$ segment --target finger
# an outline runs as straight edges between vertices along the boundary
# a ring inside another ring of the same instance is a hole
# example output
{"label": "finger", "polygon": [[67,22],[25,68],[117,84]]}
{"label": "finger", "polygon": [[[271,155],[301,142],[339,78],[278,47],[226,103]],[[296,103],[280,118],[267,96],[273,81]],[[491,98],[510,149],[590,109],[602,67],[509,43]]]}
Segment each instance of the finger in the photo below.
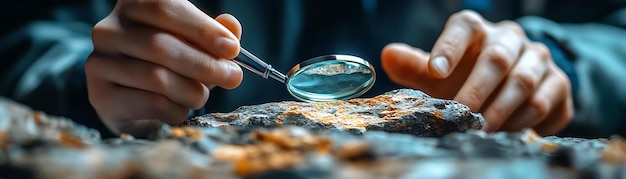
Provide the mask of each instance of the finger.
{"label": "finger", "polygon": [[215,18],[215,20],[231,31],[238,39],[241,39],[242,29],[242,27],[238,20],[233,16],[229,14],[221,14]]}
{"label": "finger", "polygon": [[205,104],[209,96],[209,89],[201,83],[179,75],[168,69],[159,65],[144,61],[121,56],[114,59],[110,58],[104,58],[100,60],[94,60],[94,65],[98,66],[97,75],[109,81],[122,86],[144,90],[163,95],[172,101],[188,108],[198,109]]}
{"label": "finger", "polygon": [[[98,72],[91,69],[97,68],[94,58],[90,57],[85,64],[87,76],[87,85],[89,89],[89,98],[90,102],[104,123],[115,133],[130,133],[144,131],[150,131],[156,127],[160,126],[160,122],[141,122],[135,123],[134,120],[153,120],[164,121],[170,124],[179,124],[185,120],[188,112],[188,108],[178,105],[162,95],[143,90],[124,87],[105,80],[94,74]],[[145,126],[139,126],[131,127],[142,123],[148,123],[151,125]]]}
{"label": "finger", "polygon": [[555,134],[567,126],[567,125],[571,120],[573,116],[573,101],[571,93],[571,85],[569,79],[565,73],[560,70],[555,64],[552,64],[551,67],[556,70],[553,76],[554,84],[560,86],[561,92],[558,99],[554,110],[552,110],[546,118],[535,126],[534,128],[539,134],[544,135],[550,135]]}
{"label": "finger", "polygon": [[[98,112],[101,116],[103,120],[108,121],[107,125],[121,133],[146,133],[154,130],[154,127],[162,122],[172,125],[178,125],[186,120],[189,110],[188,108],[178,105],[162,95],[138,89],[129,88],[117,85],[111,83],[107,89],[107,93],[106,98],[100,99],[103,104]],[[141,126],[147,123],[151,126]]]}
{"label": "finger", "polygon": [[480,15],[472,11],[464,10],[451,16],[447,22],[443,31],[433,47],[429,64],[430,74],[435,77],[440,79],[445,78],[453,71],[465,53],[472,41],[484,34],[484,20]]}
{"label": "finger", "polygon": [[183,37],[208,52],[217,57],[229,59],[236,57],[239,52],[239,42],[236,36],[225,27],[207,15],[196,7],[190,1],[172,0],[156,0],[144,1],[126,0],[120,1],[120,12],[122,16],[139,23],[150,26],[156,27]]}
{"label": "finger", "polygon": [[117,45],[113,45],[111,38],[116,35],[120,35],[124,31],[120,24],[119,19],[115,18],[109,18],[107,17],[97,23],[92,30],[92,40],[94,47],[94,51],[99,53],[114,54],[118,53],[116,50]]}
{"label": "finger", "polygon": [[505,81],[502,89],[496,97],[483,112],[486,122],[482,129],[486,131],[497,131],[502,126],[512,113],[533,93],[534,93],[546,75],[548,63],[551,59],[548,50],[543,46],[534,46],[527,48],[520,58],[519,62],[515,66],[511,71]]}
{"label": "finger", "polygon": [[[90,88],[90,102],[94,97],[95,102],[99,102],[97,108],[106,109],[105,114],[115,114],[109,116],[116,119],[159,119],[165,122],[172,124],[180,123],[185,119],[189,109],[172,101],[163,95],[140,89],[122,86],[106,79],[110,69],[101,68],[106,62],[115,60],[99,54],[92,54],[86,62],[85,67],[88,77],[88,84],[93,83],[94,88]],[[182,120],[179,118],[182,116]]]}
{"label": "finger", "polygon": [[[164,96],[141,90],[122,87],[108,81],[101,79],[98,75],[94,75],[97,71],[92,69],[100,68],[94,64],[93,54],[87,61],[85,65],[86,70],[87,84],[89,91],[89,100],[103,122],[111,131],[117,134],[124,133],[129,133],[135,136],[141,136],[157,129],[161,126],[161,122],[157,119],[162,119],[171,123],[181,123],[186,117],[188,109],[171,102]],[[142,122],[133,122],[141,119]]]}
{"label": "finger", "polygon": [[[129,104],[121,100],[117,101],[118,104],[107,104],[112,101],[106,100],[111,97],[109,93],[111,92],[110,89],[114,86],[112,83],[99,79],[100,78],[90,74],[93,70],[86,70],[87,76],[87,85],[89,89],[89,100],[92,106],[93,106],[102,122],[106,125],[109,130],[115,134],[128,133],[134,136],[142,137],[157,130],[162,126],[162,122],[156,119],[134,120],[130,117],[121,117],[126,120],[120,120],[120,116],[136,114],[137,111],[131,109],[131,113],[124,113],[129,109],[136,107],[137,106],[124,106]],[[132,95],[127,95],[137,100],[143,100],[138,98],[138,96]],[[91,60],[87,60],[86,67],[89,66]],[[125,111],[115,111],[120,107]]]}
{"label": "finger", "polygon": [[[523,103],[521,107],[517,109],[508,121],[503,126],[502,130],[511,131],[517,131],[526,128],[535,126],[546,120],[548,115],[563,101],[564,101],[569,93],[568,82],[565,82],[562,77],[560,77],[553,72],[550,72],[546,77],[535,93],[528,98],[528,100]],[[559,68],[557,67],[549,67],[552,68]]]}
{"label": "finger", "polygon": [[412,47],[406,44],[398,43],[393,43],[384,47],[381,53],[381,64],[383,69],[392,81],[396,83],[407,87],[416,88],[420,87],[417,79],[423,79],[432,78],[428,74],[428,62],[429,54],[423,51]]}
{"label": "finger", "polygon": [[477,58],[477,62],[469,76],[454,99],[459,102],[466,105],[475,112],[481,109],[486,100],[500,84],[504,78],[518,61],[524,43],[522,37],[518,34],[512,31],[506,30],[501,30],[497,32],[493,32],[494,37],[489,39],[484,49]]}
{"label": "finger", "polygon": [[573,116],[573,103],[571,98],[567,98],[563,103],[557,106],[556,110],[552,111],[552,113],[546,118],[549,120],[545,120],[541,123],[534,127],[534,130],[538,133],[543,136],[552,135],[556,134],[567,126],[571,120]]}
{"label": "finger", "polygon": [[175,72],[184,76],[201,82],[208,86],[215,85],[229,89],[237,87],[241,83],[243,76],[242,71],[240,67],[230,60],[221,59],[217,59],[197,49],[191,45],[172,35],[155,29],[138,27],[125,30],[108,29],[98,30],[94,29],[93,34],[94,45],[96,49],[106,49],[139,59],[145,60],[168,68]]}

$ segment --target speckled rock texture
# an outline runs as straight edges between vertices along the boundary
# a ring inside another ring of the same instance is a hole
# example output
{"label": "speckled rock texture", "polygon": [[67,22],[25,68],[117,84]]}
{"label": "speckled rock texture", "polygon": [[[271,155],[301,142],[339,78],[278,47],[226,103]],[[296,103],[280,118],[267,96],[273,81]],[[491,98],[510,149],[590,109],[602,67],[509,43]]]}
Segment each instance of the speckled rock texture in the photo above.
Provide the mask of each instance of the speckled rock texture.
{"label": "speckled rock texture", "polygon": [[50,116],[38,111],[34,111],[26,106],[13,102],[5,98],[0,98],[0,149],[4,150],[10,145],[27,145],[30,143],[47,143],[50,141],[61,141],[60,144],[66,147],[77,148],[101,141],[100,134],[95,130],[84,127],[75,123],[71,120],[66,118],[54,116]]}
{"label": "speckled rock texture", "polygon": [[461,132],[473,129],[480,129],[484,121],[481,115],[472,113],[468,107],[454,101],[432,98],[421,91],[409,89],[398,89],[370,98],[362,98],[349,100],[313,103],[303,102],[279,102],[241,107],[229,113],[213,113],[193,118],[187,121],[185,125],[205,127],[215,127],[234,126],[248,128],[264,127],[269,128],[290,125],[300,126],[312,130],[332,130],[347,131],[360,134],[370,131],[383,131],[397,133],[411,134],[417,136],[429,136],[434,137],[456,132]]}
{"label": "speckled rock texture", "polygon": [[564,138],[554,136],[540,137],[531,129],[515,132],[486,133],[471,129],[461,132],[453,132],[440,137],[421,137],[416,135],[372,130],[358,134],[348,130],[313,130],[296,126],[275,126],[271,128],[226,126],[218,127],[177,126],[164,126],[149,139],[139,139],[126,135],[111,139],[101,139],[96,131],[83,127],[65,118],[46,115],[0,97],[0,178],[412,178],[611,178],[626,178],[626,140],[622,138],[600,139]]}

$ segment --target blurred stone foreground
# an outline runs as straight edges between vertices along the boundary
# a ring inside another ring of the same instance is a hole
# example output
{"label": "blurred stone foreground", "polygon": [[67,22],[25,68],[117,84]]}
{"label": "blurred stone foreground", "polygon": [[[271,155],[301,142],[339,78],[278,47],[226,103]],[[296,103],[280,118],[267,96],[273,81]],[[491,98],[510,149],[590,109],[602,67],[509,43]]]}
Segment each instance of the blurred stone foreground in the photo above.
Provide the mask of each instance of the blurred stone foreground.
{"label": "blurred stone foreground", "polygon": [[484,120],[479,114],[472,114],[468,108],[453,101],[436,99],[416,90],[401,89],[392,91],[373,98],[319,103],[281,102],[242,107],[230,113],[215,113],[190,119],[182,126],[166,126],[147,139],[136,139],[132,136],[124,135],[114,139],[101,139],[98,132],[77,124],[66,118],[46,115],[6,99],[0,99],[0,178],[411,178],[626,178],[626,140],[619,137],[608,139],[590,139],[550,137],[540,137],[530,129],[517,132],[485,133],[479,130]]}

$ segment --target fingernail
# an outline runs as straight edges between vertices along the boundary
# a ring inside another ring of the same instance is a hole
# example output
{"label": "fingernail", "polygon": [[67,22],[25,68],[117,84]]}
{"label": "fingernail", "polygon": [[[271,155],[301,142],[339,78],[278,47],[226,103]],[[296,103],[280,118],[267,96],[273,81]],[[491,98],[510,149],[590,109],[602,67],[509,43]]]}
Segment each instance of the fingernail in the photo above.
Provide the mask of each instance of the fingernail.
{"label": "fingernail", "polygon": [[241,71],[241,67],[238,65],[234,63],[229,63],[229,71],[231,75],[231,76],[236,73],[240,73]]}
{"label": "fingernail", "polygon": [[445,57],[441,56],[438,56],[433,59],[432,63],[436,71],[442,76],[447,76],[449,69],[449,65],[448,61]]}
{"label": "fingernail", "polygon": [[228,76],[226,79],[229,81],[226,87],[228,89],[229,89],[233,88],[240,85],[243,76],[241,67],[238,65],[234,63],[228,63]]}
{"label": "fingernail", "polygon": [[222,37],[221,37],[217,39],[215,43],[215,50],[214,50],[217,54],[218,55],[223,58],[231,58],[237,55],[232,53],[234,53],[238,47],[238,43],[234,40],[230,38]]}

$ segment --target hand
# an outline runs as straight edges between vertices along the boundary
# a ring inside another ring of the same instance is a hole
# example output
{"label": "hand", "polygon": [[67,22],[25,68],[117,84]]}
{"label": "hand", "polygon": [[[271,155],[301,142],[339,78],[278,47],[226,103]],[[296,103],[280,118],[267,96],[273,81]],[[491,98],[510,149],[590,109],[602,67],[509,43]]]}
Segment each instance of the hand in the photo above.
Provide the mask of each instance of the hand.
{"label": "hand", "polygon": [[542,44],[529,41],[520,26],[514,22],[504,21],[495,24],[485,20],[477,13],[470,11],[462,11],[451,16],[447,22],[443,31],[430,53],[402,44],[390,44],[383,49],[381,56],[383,68],[393,82],[406,86],[422,90],[435,97],[455,100],[466,105],[474,112],[481,112],[486,120],[482,130],[489,131],[506,130],[504,131],[516,131],[530,126],[543,135],[553,134],[564,128],[569,122],[573,114],[573,107],[569,79],[561,69],[553,62],[548,48]]}
{"label": "hand", "polygon": [[204,13],[187,0],[119,0],[111,14],[99,22],[93,29],[92,37],[95,50],[89,57],[85,65],[89,95],[89,100],[105,124],[115,133],[129,133],[136,136],[142,136],[157,129],[164,123],[175,125],[183,122],[187,117],[189,110],[201,108],[208,101],[210,87],[218,86],[229,89],[237,87],[242,79],[242,72],[240,67],[228,59],[234,58],[239,52],[239,39],[241,32],[241,25],[233,16],[224,14],[213,19]]}

